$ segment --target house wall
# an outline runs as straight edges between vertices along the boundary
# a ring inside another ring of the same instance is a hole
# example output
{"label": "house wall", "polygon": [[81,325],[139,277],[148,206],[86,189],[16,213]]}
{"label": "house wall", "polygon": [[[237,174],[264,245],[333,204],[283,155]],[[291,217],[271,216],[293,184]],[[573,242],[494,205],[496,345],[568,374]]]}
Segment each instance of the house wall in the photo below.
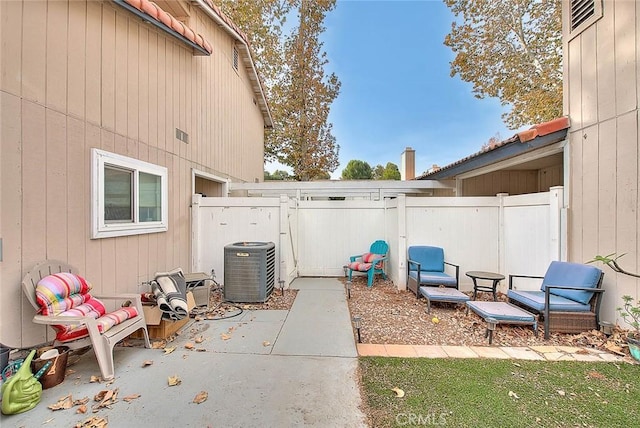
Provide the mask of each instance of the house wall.
{"label": "house wall", "polygon": [[[197,8],[181,2],[190,12],[189,25],[213,44],[212,56],[194,56],[191,48],[110,1],[0,1],[0,70],[1,154],[1,218],[2,257],[0,274],[3,296],[0,300],[0,339],[11,346],[29,346],[50,339],[44,327],[32,324],[33,309],[21,294],[20,283],[24,274],[37,262],[44,259],[61,259],[77,267],[94,285],[96,293],[137,292],[139,283],[151,279],[154,272],[181,266],[187,271],[191,263],[190,205],[192,168],[236,181],[252,181],[263,178],[263,117],[243,66],[237,71],[231,67],[233,40]],[[98,148],[167,167],[169,176],[169,229],[165,233],[91,240],[90,149]],[[189,134],[189,144],[175,138],[176,127]]]}
{"label": "house wall", "polygon": [[[618,262],[627,271],[640,272],[639,150],[638,145],[638,111],[640,80],[638,61],[640,54],[640,2],[604,0],[602,17],[578,35],[570,39],[569,28],[569,1],[563,1],[564,75],[564,113],[570,117],[571,125],[569,132],[569,208],[568,212],[569,232],[568,256],[570,261],[585,262],[597,255],[625,254]],[[637,299],[640,295],[640,280],[614,272],[605,266],[602,320],[613,321],[617,318],[615,308],[621,304],[621,296],[627,294]]]}
{"label": "house wall", "polygon": [[562,164],[535,170],[506,170],[496,171],[463,180],[463,196],[491,196],[501,193],[507,193],[511,195],[516,195],[540,192],[547,192],[551,187],[563,185]]}

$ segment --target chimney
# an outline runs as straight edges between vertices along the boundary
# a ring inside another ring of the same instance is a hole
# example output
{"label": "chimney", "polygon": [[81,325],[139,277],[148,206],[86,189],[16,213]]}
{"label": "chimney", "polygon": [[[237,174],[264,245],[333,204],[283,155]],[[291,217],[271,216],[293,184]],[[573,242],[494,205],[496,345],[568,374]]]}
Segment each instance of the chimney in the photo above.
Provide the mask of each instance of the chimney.
{"label": "chimney", "polygon": [[415,150],[410,147],[407,147],[401,156],[401,180],[411,180],[415,179]]}

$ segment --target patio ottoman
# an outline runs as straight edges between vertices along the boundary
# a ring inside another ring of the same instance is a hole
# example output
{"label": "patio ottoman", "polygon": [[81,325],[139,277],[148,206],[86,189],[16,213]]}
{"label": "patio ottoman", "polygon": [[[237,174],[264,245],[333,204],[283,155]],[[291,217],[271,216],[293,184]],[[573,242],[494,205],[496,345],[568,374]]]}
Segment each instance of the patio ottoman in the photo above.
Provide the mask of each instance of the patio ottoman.
{"label": "patio ottoman", "polygon": [[470,297],[454,288],[421,286],[419,289],[419,294],[426,298],[427,302],[426,312],[430,314],[430,308],[431,302],[439,302],[462,303],[469,302]]}
{"label": "patio ottoman", "polygon": [[487,323],[487,329],[484,336],[489,338],[489,344],[491,344],[493,332],[497,324],[513,324],[532,325],[535,334],[537,337],[537,317],[521,308],[515,305],[506,302],[484,301],[466,301],[467,311],[470,309],[483,318]]}

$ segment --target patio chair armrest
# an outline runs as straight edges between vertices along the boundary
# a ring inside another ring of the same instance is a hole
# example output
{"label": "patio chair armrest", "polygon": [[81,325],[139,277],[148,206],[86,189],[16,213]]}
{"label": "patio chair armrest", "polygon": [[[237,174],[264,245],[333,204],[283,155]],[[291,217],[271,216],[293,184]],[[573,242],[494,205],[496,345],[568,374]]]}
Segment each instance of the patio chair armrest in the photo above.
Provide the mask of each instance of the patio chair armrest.
{"label": "patio chair armrest", "polygon": [[91,321],[95,321],[95,319],[91,317],[75,316],[54,316],[36,315],[33,317],[33,321],[38,324],[55,325],[85,324],[89,324]]}
{"label": "patio chair armrest", "polygon": [[407,259],[407,261],[408,273],[411,269],[411,266],[414,265],[418,268],[415,269],[419,272],[420,271],[421,263],[418,262],[410,259]]}
{"label": "patio chair armrest", "polygon": [[365,254],[358,254],[360,255],[356,255],[350,256],[350,262],[354,262],[359,258],[363,258],[361,257]]}
{"label": "patio chair armrest", "polygon": [[513,284],[513,278],[525,278],[540,279],[544,279],[544,277],[542,276],[522,275],[518,275],[510,274],[509,277],[509,288],[511,291]]}
{"label": "patio chair armrest", "polygon": [[602,293],[606,291],[607,290],[600,288],[592,288],[576,286],[570,286],[550,285],[546,285],[545,288],[545,294],[547,294],[549,289],[555,289],[574,290],[589,291],[587,292]]}
{"label": "patio chair armrest", "polygon": [[455,267],[456,274],[455,276],[456,280],[456,284],[459,284],[459,274],[460,266],[457,264],[452,263],[444,261],[446,262],[443,262],[447,265],[454,267]]}

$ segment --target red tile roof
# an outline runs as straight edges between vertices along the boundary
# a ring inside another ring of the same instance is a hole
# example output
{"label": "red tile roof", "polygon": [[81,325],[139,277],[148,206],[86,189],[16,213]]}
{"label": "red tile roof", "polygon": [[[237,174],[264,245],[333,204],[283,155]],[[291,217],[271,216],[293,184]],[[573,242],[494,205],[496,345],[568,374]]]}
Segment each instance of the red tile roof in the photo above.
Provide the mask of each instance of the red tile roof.
{"label": "red tile roof", "polygon": [[480,151],[466,157],[443,167],[437,167],[436,165],[428,172],[416,177],[417,180],[424,179],[429,179],[430,175],[446,170],[461,164],[504,146],[517,143],[525,143],[539,137],[570,128],[570,122],[568,117],[562,117],[553,120],[532,126],[529,130],[522,131],[507,139],[497,143],[491,144]]}
{"label": "red tile roof", "polygon": [[126,3],[144,13],[155,20],[163,24],[174,32],[179,34],[211,54],[213,50],[212,45],[201,35],[196,33],[195,31],[161,8],[154,2],[147,0],[124,0]]}

